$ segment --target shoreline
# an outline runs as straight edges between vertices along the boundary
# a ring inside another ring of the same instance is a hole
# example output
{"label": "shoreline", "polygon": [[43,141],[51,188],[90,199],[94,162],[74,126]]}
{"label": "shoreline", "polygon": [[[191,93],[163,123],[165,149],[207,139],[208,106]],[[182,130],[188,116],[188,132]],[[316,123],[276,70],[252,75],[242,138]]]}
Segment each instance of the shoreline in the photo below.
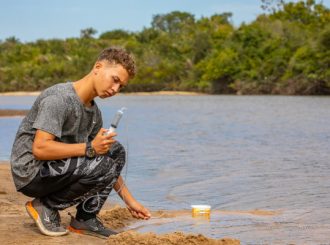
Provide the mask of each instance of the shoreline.
{"label": "shoreline", "polygon": [[7,109],[0,109],[0,118],[11,117],[24,116],[30,111],[28,110],[23,110]]}
{"label": "shoreline", "polygon": [[[25,202],[31,199],[16,191],[12,178],[9,163],[5,161],[0,161],[0,177],[1,181],[0,192],[0,244],[83,244],[109,244],[122,245],[153,244],[157,245],[178,244],[225,245],[236,245],[241,243],[237,240],[229,238],[216,239],[208,238],[200,234],[188,234],[180,232],[174,232],[160,235],[153,233],[142,233],[135,231],[127,230],[129,225],[141,220],[134,219],[126,208],[116,206],[112,206],[108,203],[106,203],[99,215],[106,225],[122,233],[112,236],[106,240],[90,236],[71,233],[65,236],[59,237],[50,237],[41,234],[33,221],[29,217],[26,212],[24,206]],[[67,212],[75,213],[75,208],[72,207],[60,212],[62,219],[62,224],[67,227],[70,222],[70,218]],[[152,211],[152,216],[162,216],[158,219],[165,219],[169,216],[174,215],[167,211]]]}
{"label": "shoreline", "polygon": [[[138,95],[144,95],[142,96],[149,95],[208,95],[205,93],[196,92],[182,91],[156,91],[152,92],[126,92],[128,93],[122,92],[117,95],[121,96]],[[16,91],[14,92],[0,92],[0,96],[37,96],[42,92],[40,91],[33,91],[29,92],[25,91]]]}

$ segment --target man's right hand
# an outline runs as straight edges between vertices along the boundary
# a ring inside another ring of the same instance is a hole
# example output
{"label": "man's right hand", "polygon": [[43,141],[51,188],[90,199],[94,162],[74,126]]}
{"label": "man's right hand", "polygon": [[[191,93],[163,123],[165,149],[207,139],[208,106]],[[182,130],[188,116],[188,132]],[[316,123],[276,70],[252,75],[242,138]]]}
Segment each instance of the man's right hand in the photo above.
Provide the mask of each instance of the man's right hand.
{"label": "man's right hand", "polygon": [[108,152],[112,145],[116,140],[112,137],[115,137],[117,134],[115,132],[108,134],[107,135],[108,129],[102,128],[101,128],[98,133],[92,141],[91,143],[93,148],[98,155],[106,154]]}

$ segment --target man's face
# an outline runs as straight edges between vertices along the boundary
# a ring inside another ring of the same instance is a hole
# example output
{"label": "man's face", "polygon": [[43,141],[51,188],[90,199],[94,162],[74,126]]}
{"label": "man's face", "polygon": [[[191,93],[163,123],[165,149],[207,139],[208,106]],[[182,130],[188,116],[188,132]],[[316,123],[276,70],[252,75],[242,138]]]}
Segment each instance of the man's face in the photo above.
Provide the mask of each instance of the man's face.
{"label": "man's face", "polygon": [[101,98],[105,98],[113,96],[120,91],[120,89],[126,86],[129,80],[129,76],[126,70],[122,65],[118,64],[111,64],[106,61],[100,61],[95,64],[93,74],[96,82],[94,87],[98,96]]}

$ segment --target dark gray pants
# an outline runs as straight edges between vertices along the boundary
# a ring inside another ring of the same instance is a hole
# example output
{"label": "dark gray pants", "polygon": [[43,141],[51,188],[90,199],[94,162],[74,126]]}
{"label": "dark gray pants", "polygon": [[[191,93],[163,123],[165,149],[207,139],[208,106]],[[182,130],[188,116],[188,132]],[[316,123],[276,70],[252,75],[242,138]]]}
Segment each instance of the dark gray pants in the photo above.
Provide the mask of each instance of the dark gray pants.
{"label": "dark gray pants", "polygon": [[97,214],[101,209],[104,203],[109,195],[121,172],[125,164],[126,156],[124,147],[117,141],[111,148],[108,154],[98,156],[94,158],[79,157],[50,161],[44,161],[36,177],[27,186],[23,187],[20,191],[27,196],[40,198],[43,203],[48,206],[55,209],[62,210],[71,206],[78,204],[78,210],[82,209],[86,212]]}

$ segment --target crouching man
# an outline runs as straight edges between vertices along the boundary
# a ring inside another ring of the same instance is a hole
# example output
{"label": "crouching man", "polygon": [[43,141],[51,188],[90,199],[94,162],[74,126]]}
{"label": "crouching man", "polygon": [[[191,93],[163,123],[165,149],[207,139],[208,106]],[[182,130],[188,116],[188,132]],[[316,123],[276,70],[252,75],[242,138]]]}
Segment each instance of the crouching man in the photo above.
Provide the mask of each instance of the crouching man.
{"label": "crouching man", "polygon": [[97,216],[111,191],[113,188],[123,200],[134,217],[144,219],[150,219],[150,212],[131,195],[120,174],[125,164],[125,150],[121,144],[115,140],[116,133],[106,134],[107,130],[101,127],[103,123],[101,113],[94,100],[97,96],[103,99],[116,95],[128,82],[135,74],[136,69],[134,60],[130,54],[121,48],[108,48],[101,52],[90,72],[80,80],[57,84],[43,91],[37,98],[28,114],[21,122],[13,146],[11,160],[12,174],[17,190],[34,199],[26,203],[26,210],[43,234],[51,236],[61,236],[70,232],[61,225],[59,211],[75,205],[77,210],[76,216],[71,219],[69,230],[93,235],[105,238],[117,233],[103,225]]}

